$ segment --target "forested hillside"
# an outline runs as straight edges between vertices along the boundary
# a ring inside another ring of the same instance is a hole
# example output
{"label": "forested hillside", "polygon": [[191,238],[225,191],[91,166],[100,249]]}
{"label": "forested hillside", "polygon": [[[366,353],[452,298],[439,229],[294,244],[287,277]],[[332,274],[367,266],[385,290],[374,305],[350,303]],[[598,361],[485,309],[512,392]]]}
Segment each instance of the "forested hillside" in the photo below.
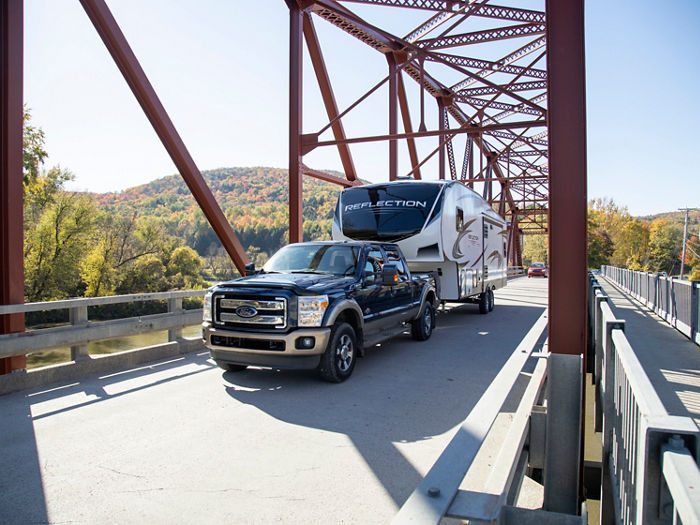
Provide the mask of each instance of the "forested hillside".
{"label": "forested hillside", "polygon": [[[274,168],[256,167],[252,168],[222,168],[203,172],[204,178],[249,255],[259,264],[288,241],[288,171]],[[153,217],[163,221],[168,233],[182,239],[186,245],[191,247],[211,266],[218,268],[224,265],[226,257],[216,236],[203,215],[182,178],[177,174],[117,193],[91,194],[91,198],[102,211],[118,216],[126,217],[136,212],[143,217]],[[336,198],[341,187],[311,178],[304,178],[304,240],[329,239]]]}

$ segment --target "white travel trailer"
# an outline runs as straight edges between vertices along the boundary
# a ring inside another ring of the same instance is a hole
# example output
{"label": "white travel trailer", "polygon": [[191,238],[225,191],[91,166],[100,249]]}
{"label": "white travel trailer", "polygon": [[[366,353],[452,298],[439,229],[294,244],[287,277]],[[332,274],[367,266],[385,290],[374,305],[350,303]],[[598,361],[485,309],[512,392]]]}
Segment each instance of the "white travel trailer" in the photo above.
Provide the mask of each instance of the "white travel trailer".
{"label": "white travel trailer", "polygon": [[463,183],[456,181],[425,181],[403,180],[393,182],[353,187],[343,190],[339,197],[332,229],[333,240],[371,240],[397,243],[404,255],[412,272],[436,272],[439,277],[440,299],[445,301],[478,302],[481,313],[486,313],[493,308],[493,290],[505,286],[507,282],[507,259],[506,255],[507,227],[505,220],[496,213],[484,199]]}

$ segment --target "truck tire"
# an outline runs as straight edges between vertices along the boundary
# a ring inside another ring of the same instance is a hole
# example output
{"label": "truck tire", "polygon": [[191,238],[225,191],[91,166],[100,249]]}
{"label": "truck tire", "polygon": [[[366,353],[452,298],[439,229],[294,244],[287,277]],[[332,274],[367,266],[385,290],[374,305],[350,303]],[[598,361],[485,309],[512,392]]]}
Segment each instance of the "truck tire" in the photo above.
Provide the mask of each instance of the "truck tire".
{"label": "truck tire", "polygon": [[338,383],[343,381],[350,377],[354,369],[356,362],[358,353],[356,335],[352,326],[346,323],[341,322],[334,325],[332,329],[328,345],[321,359],[319,370],[321,377],[326,381]]}
{"label": "truck tire", "polygon": [[411,334],[414,339],[420,341],[426,340],[431,336],[435,323],[435,314],[434,309],[430,302],[426,301],[418,318],[411,322]]}
{"label": "truck tire", "polygon": [[479,309],[479,313],[482,314],[487,314],[489,310],[489,301],[488,296],[489,292],[485,291],[479,295],[478,303]]}
{"label": "truck tire", "polygon": [[489,295],[489,299],[488,310],[489,312],[493,311],[495,303],[495,299],[494,294],[492,289],[489,289],[488,293]]}

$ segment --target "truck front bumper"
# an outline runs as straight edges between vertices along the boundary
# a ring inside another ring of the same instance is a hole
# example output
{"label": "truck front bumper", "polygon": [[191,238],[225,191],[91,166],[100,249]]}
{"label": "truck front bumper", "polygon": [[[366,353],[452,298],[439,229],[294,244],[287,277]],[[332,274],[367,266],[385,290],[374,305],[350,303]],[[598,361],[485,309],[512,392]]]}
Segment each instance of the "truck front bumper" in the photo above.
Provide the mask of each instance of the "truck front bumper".
{"label": "truck front bumper", "polygon": [[218,329],[214,328],[208,323],[203,323],[203,337],[206,345],[210,350],[211,356],[216,362],[293,369],[309,369],[318,366],[320,358],[327,346],[331,329],[326,327],[298,329],[285,334],[265,333],[256,333]]}

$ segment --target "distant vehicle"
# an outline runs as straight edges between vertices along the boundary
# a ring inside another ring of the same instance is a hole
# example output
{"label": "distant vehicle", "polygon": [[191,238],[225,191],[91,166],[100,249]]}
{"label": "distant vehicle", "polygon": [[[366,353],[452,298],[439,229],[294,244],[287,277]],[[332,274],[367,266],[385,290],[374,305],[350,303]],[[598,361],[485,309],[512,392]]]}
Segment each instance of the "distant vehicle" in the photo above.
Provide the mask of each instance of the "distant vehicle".
{"label": "distant vehicle", "polygon": [[494,305],[493,290],[507,285],[507,226],[505,220],[497,214],[483,198],[459,181],[427,181],[403,180],[386,183],[359,186],[343,190],[340,194],[332,227],[333,240],[367,240],[396,243],[404,254],[412,272],[432,272],[438,277],[439,300],[478,303],[480,312],[484,314],[492,310]]}
{"label": "distant vehicle", "polygon": [[545,263],[540,262],[532,263],[528,270],[528,278],[533,277],[548,277],[548,271]]}
{"label": "distant vehicle", "polygon": [[421,341],[429,339],[435,325],[435,310],[438,304],[434,277],[410,273],[400,249],[394,244],[367,242],[326,242],[293,243],[277,251],[258,273],[250,268],[252,275],[218,284],[210,289],[205,297],[203,320],[203,337],[213,360],[222,368],[232,371],[241,371],[250,365],[277,368],[302,369],[317,369],[323,379],[333,382],[342,382],[352,374],[358,356],[364,355],[364,349],[410,329],[414,339]]}

